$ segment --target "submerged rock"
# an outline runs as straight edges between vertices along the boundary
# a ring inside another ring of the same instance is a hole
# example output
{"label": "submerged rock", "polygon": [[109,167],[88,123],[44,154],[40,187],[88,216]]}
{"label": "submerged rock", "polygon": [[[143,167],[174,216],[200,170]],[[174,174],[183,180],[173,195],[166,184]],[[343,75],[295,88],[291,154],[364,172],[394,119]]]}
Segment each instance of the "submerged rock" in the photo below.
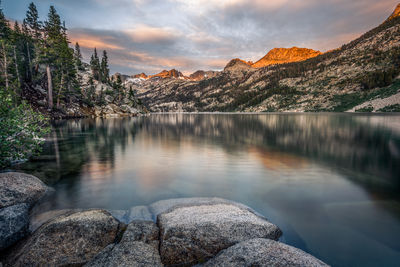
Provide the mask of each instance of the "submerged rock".
{"label": "submerged rock", "polygon": [[119,230],[119,222],[111,216],[108,212],[101,210],[89,210],[81,212],[60,216],[50,221],[43,225],[28,238],[24,240],[11,252],[6,261],[6,266],[39,266],[72,265],[80,265],[84,264],[90,260],[108,245],[114,242]]}
{"label": "submerged rock", "polygon": [[127,210],[109,210],[112,216],[113,216],[121,222],[128,224],[135,220],[138,221],[154,221],[153,216],[148,207],[149,206],[135,206]]}
{"label": "submerged rock", "polygon": [[118,244],[108,246],[91,261],[85,265],[86,267],[93,266],[117,266],[121,267],[136,266],[163,266],[160,257],[158,250],[158,235],[159,231],[157,226],[152,222],[139,221],[129,224],[121,240]]}
{"label": "submerged rock", "polygon": [[205,263],[203,267],[237,266],[265,266],[288,267],[296,267],[305,266],[312,267],[329,266],[312,256],[298,249],[279,242],[268,239],[257,238],[259,239],[253,239],[242,242],[230,247],[222,252],[214,258]]}
{"label": "submerged rock", "polygon": [[0,210],[0,251],[12,245],[17,241],[26,236],[28,232],[29,218],[29,205],[25,203],[7,207]]}
{"label": "submerged rock", "polygon": [[34,176],[22,173],[12,172],[5,173],[0,173],[0,209],[5,207],[22,203],[26,203],[31,206],[47,193],[46,192],[50,189],[43,182]]}
{"label": "submerged rock", "polygon": [[200,199],[203,201],[190,204],[189,199],[186,204],[175,205],[167,211],[158,215],[157,223],[160,228],[160,254],[163,263],[167,265],[189,265],[201,262],[214,256],[220,251],[229,247],[239,242],[259,237],[263,238],[278,239],[282,233],[279,228],[262,217],[241,205],[226,201],[208,199]]}

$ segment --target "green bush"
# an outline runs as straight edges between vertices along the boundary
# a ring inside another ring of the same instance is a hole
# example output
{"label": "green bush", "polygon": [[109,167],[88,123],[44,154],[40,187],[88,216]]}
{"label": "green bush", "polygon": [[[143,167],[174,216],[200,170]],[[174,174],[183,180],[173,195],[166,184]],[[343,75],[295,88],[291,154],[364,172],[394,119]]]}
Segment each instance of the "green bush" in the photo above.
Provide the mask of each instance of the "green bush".
{"label": "green bush", "polygon": [[14,106],[11,103],[6,97],[0,95],[0,169],[7,167],[14,162],[27,159],[32,155],[39,153],[41,149],[41,145],[44,141],[43,137],[50,131],[49,122],[44,116],[32,110],[32,109],[28,104],[24,103]]}

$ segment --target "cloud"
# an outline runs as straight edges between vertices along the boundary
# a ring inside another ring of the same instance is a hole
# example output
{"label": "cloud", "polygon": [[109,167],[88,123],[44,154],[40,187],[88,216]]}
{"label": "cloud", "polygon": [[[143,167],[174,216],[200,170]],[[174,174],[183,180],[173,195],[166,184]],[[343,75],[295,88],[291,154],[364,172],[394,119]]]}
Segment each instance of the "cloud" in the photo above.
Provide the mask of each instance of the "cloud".
{"label": "cloud", "polygon": [[[129,74],[138,73],[143,71],[152,74],[167,68],[176,68],[186,73],[200,69],[222,69],[230,59],[238,57],[243,59],[256,61],[274,47],[285,47],[300,46],[325,51],[336,48],[378,25],[388,17],[399,0],[267,0],[114,0],[71,0],[67,1],[33,0],[37,5],[42,19],[44,20],[50,4],[54,4],[62,19],[66,21],[72,43],[79,40],[84,55],[87,60],[95,47],[109,51],[111,70]],[[8,18],[20,21],[24,18],[27,7],[32,0],[3,0],[4,12]]]}
{"label": "cloud", "polygon": [[181,35],[179,31],[167,27],[163,28],[159,27],[153,27],[146,25],[139,25],[133,29],[124,30],[124,32],[130,36],[134,42],[145,43],[157,43],[172,42]]}

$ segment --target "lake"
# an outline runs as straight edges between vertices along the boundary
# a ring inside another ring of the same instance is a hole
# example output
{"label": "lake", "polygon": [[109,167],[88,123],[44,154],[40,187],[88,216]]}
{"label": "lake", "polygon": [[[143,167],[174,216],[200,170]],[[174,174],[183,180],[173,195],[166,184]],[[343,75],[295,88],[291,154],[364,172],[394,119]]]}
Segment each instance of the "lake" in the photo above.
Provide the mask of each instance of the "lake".
{"label": "lake", "polygon": [[132,118],[67,120],[54,122],[54,129],[45,145],[42,155],[16,168],[37,176],[56,189],[56,193],[46,204],[41,206],[42,211],[55,209],[82,208],[126,209],[132,206],[149,204],[157,200],[180,197],[220,197],[244,203],[257,211],[279,226],[283,232],[281,241],[304,250],[333,266],[400,266],[400,115],[334,114],[222,114],[155,114],[145,117]]}

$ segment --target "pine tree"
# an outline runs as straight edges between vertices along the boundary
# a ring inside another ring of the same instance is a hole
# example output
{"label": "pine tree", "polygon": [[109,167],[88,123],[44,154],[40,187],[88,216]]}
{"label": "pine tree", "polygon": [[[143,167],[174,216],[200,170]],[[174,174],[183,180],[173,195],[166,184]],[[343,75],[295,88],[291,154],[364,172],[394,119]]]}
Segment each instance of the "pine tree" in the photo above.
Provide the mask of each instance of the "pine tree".
{"label": "pine tree", "polygon": [[21,72],[22,61],[21,56],[23,48],[23,41],[22,34],[21,30],[17,21],[16,21],[14,25],[14,29],[12,32],[12,41],[13,45],[12,48],[14,63],[14,70],[16,79],[16,83],[14,91],[15,93],[15,97],[20,94],[21,84],[22,86],[21,74],[20,76]]}
{"label": "pine tree", "polygon": [[75,63],[77,70],[84,70],[82,62],[82,56],[79,44],[80,43],[76,42],[75,47],[74,53],[74,57]]}
{"label": "pine tree", "polygon": [[25,81],[30,82],[32,82],[32,56],[34,53],[34,46],[33,41],[30,35],[28,26],[25,19],[24,18],[22,25],[22,35],[24,46],[24,51],[22,52],[24,55],[24,63],[25,77]]}
{"label": "pine tree", "polygon": [[51,69],[56,67],[56,61],[58,56],[59,56],[57,52],[61,51],[60,47],[62,44],[63,39],[61,22],[60,17],[55,10],[54,6],[50,6],[48,15],[48,19],[45,23],[45,38],[41,53],[41,60],[46,66],[46,70],[48,81],[48,105],[51,110],[54,106],[53,101],[53,81],[52,76]]}
{"label": "pine tree", "polygon": [[102,82],[104,83],[108,83],[109,81],[109,73],[108,58],[107,53],[104,49],[101,63],[101,71]]}
{"label": "pine tree", "polygon": [[[8,71],[9,67],[9,39],[11,34],[11,30],[5,17],[2,9],[0,5],[0,34],[1,52],[2,70],[4,81],[5,87],[8,94],[9,90],[9,75]],[[1,1],[0,4],[1,6]]]}
{"label": "pine tree", "polygon": [[27,25],[29,26],[31,37],[35,39],[35,40],[39,40],[41,37],[42,23],[43,22],[39,21],[39,15],[36,7],[34,3],[32,2],[31,2],[26,13],[26,18],[25,20]]}
{"label": "pine tree", "polygon": [[95,80],[101,81],[100,64],[100,62],[97,54],[97,50],[95,47],[93,55],[92,54],[90,64],[93,76]]}
{"label": "pine tree", "polygon": [[118,100],[119,101],[123,100],[122,99],[123,93],[123,87],[121,77],[120,75],[117,75],[116,81],[113,83],[113,87]]}

